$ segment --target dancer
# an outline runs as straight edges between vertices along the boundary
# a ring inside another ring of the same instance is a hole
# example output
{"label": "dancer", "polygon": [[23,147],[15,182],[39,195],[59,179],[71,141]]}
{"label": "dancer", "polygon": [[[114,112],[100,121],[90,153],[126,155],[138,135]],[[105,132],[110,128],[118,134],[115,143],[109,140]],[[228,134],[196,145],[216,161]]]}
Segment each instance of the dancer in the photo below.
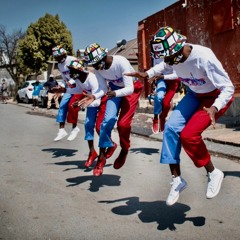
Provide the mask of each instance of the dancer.
{"label": "dancer", "polygon": [[224,175],[222,171],[214,167],[209,153],[203,140],[201,135],[203,131],[211,125],[215,126],[215,121],[226,112],[233,100],[234,87],[228,75],[211,49],[196,44],[186,43],[186,37],[177,33],[170,27],[162,27],[155,35],[151,44],[156,56],[164,58],[164,62],[158,64],[145,72],[138,72],[126,74],[128,76],[142,77],[143,78],[147,77],[152,78],[154,75],[161,74],[170,64],[176,72],[179,78],[188,88],[186,94],[173,111],[170,117],[165,124],[160,162],[164,164],[169,164],[172,177],[171,189],[167,199],[166,204],[170,206],[177,202],[179,198],[179,193],[187,187],[187,184],[181,175],[180,162],[180,156],[181,146],[182,146],[197,168],[204,167],[208,175],[208,181],[206,197],[210,199],[214,197],[219,193]]}
{"label": "dancer", "polygon": [[[96,77],[93,73],[89,72],[85,66],[86,65],[83,61],[79,60],[74,60],[76,61],[72,61],[68,67],[70,71],[70,76],[76,81],[80,81],[80,85],[85,93],[89,93],[94,95],[96,99],[89,105],[88,105],[86,113],[86,118],[84,123],[85,131],[85,138],[88,142],[89,150],[89,155],[87,160],[85,163],[85,167],[90,167],[94,161],[98,157],[98,153],[95,151],[94,144],[94,130],[96,125],[96,131],[99,136],[100,130],[100,126],[104,117],[106,106],[107,98],[106,94],[107,90],[106,80],[100,76]],[[79,100],[83,99],[86,96],[82,93],[83,94],[76,94],[71,99],[68,106],[69,109],[73,108],[78,110],[80,106],[78,106]],[[67,115],[72,118],[75,115]],[[103,95],[103,97],[101,98],[98,97]],[[77,116],[74,117],[77,118]]]}
{"label": "dancer", "polygon": [[[141,82],[134,78],[123,75],[126,72],[135,72],[129,61],[125,57],[118,55],[114,55],[112,56],[107,54],[107,49],[101,48],[99,44],[95,43],[90,45],[86,48],[84,53],[88,64],[93,66],[95,74],[104,78],[109,83],[109,89],[107,93],[108,98],[107,102],[106,111],[100,130],[99,142],[100,152],[97,163],[94,169],[94,175],[99,176],[103,173],[103,169],[107,158],[111,157],[118,145],[111,140],[111,133],[117,120],[117,125],[120,141],[121,150],[119,155],[114,162],[114,168],[117,169],[121,168],[124,164],[126,160],[130,146],[130,138],[131,124],[143,86]],[[95,99],[95,96],[87,95],[84,101],[87,104]]]}
{"label": "dancer", "polygon": [[[77,58],[67,55],[67,52],[62,46],[58,45],[52,49],[53,55],[53,56],[58,63],[58,68],[62,75],[63,80],[62,81],[63,85],[61,86],[53,87],[52,90],[56,93],[64,93],[59,106],[58,114],[56,118],[56,120],[59,124],[59,130],[57,136],[54,140],[54,141],[58,141],[62,139],[68,135],[68,134],[65,129],[65,123],[67,116],[67,114],[71,114],[72,113],[68,113],[68,104],[70,100],[74,95],[74,94],[78,94],[82,92],[82,90],[80,86],[79,85],[79,81],[75,82],[74,80],[70,79],[68,65],[69,65],[71,61],[76,60]],[[69,122],[72,123],[72,130],[67,140],[71,141],[75,139],[77,135],[80,130],[77,126],[77,121],[73,121],[75,122]]]}

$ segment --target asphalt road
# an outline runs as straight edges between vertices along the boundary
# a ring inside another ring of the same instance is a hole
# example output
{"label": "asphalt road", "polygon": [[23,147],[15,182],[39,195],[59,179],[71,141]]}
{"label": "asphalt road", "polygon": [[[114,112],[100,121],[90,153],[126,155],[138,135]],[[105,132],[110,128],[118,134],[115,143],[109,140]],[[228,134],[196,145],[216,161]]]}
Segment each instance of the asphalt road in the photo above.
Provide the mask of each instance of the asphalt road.
{"label": "asphalt road", "polygon": [[[190,239],[222,239],[235,240],[239,239],[240,193],[240,164],[223,158],[212,157],[217,167],[224,171],[225,176],[220,194],[215,198],[210,200],[205,197],[207,178],[204,169],[195,168],[189,158],[182,151],[182,174],[190,186],[183,191],[178,202],[173,207],[167,207],[165,203],[170,187],[170,175],[168,166],[159,164],[159,150],[161,146],[161,142],[133,135],[131,136],[132,144],[128,160],[122,169],[118,170],[113,169],[112,165],[120,150],[119,147],[113,157],[108,160],[102,176],[97,178],[92,175],[92,169],[84,170],[84,162],[88,154],[88,147],[87,142],[83,140],[84,136],[83,124],[79,126],[81,131],[76,140],[70,142],[65,139],[59,142],[53,142],[58,126],[54,119],[41,116],[27,114],[28,109],[19,106],[7,104],[0,104],[0,131],[1,135],[0,142],[0,236],[0,240],[107,240],[105,239],[120,240]],[[118,136],[114,130],[112,138],[118,143]],[[70,132],[70,124],[65,128]],[[97,147],[97,137],[95,143]]]}

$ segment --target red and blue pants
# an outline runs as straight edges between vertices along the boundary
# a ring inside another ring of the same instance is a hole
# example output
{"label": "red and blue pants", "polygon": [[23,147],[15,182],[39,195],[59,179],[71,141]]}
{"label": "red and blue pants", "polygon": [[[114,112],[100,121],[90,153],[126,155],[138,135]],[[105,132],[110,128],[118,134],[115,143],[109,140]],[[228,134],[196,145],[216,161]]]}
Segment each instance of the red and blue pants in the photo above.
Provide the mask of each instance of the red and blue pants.
{"label": "red and blue pants", "polygon": [[[119,135],[121,150],[128,151],[130,147],[130,139],[131,125],[133,117],[137,107],[139,98],[141,94],[143,86],[139,80],[134,83],[134,92],[128,96],[111,98],[107,100],[106,110],[104,118],[100,128],[99,145],[100,148],[105,148],[112,147],[113,143],[111,139],[111,133],[117,121],[117,127]],[[110,81],[109,85],[112,91],[119,89],[116,85],[113,85]]]}
{"label": "red and blue pants", "polygon": [[[181,147],[182,147],[194,163],[196,167],[202,167],[208,164],[210,160],[210,155],[204,142],[201,135],[204,130],[208,128],[211,124],[211,120],[207,112],[202,108],[204,107],[210,108],[220,93],[220,90],[215,90],[209,93],[199,94],[194,93],[189,89],[186,94],[176,107],[167,121],[165,125],[161,155],[160,159],[160,163],[169,164],[180,164],[180,157]],[[217,119],[224,114],[229,107],[233,100],[233,97],[227,104],[227,105],[215,114],[215,119]]]}

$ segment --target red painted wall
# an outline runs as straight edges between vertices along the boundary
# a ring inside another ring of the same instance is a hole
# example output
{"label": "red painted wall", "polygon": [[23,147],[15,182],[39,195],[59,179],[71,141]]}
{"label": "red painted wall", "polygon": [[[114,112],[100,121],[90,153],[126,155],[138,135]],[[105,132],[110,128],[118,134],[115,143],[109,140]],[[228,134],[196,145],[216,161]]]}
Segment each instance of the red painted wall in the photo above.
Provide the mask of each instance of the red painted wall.
{"label": "red painted wall", "polygon": [[[158,29],[163,26],[170,26],[181,33],[187,36],[189,43],[200,44],[211,48],[223,65],[223,66],[228,73],[235,86],[235,96],[240,96],[240,0],[187,0],[187,5],[184,9],[182,5],[186,0],[181,0],[170,6],[138,22],[138,46],[139,68],[140,71],[145,71],[151,67],[151,62],[149,41]],[[142,96],[147,97],[149,90],[149,85],[145,82],[145,88]]]}

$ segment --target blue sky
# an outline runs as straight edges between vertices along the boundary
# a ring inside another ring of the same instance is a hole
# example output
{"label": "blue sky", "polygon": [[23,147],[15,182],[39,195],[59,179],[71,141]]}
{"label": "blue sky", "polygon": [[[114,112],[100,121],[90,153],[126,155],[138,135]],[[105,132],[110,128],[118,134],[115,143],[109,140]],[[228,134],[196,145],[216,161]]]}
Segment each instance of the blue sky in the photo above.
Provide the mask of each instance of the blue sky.
{"label": "blue sky", "polygon": [[169,6],[178,0],[124,0],[120,1],[114,0],[94,0],[90,1],[76,0],[8,0],[1,0],[0,15],[0,24],[4,25],[10,35],[15,30],[22,29],[24,32],[30,24],[37,22],[38,19],[48,13],[54,15],[58,14],[61,21],[63,21],[72,34],[74,50],[81,48],[85,48],[88,44],[95,42],[99,43],[101,46],[110,49],[116,46],[116,41],[123,39],[130,40],[137,37],[138,22],[151,15]]}

